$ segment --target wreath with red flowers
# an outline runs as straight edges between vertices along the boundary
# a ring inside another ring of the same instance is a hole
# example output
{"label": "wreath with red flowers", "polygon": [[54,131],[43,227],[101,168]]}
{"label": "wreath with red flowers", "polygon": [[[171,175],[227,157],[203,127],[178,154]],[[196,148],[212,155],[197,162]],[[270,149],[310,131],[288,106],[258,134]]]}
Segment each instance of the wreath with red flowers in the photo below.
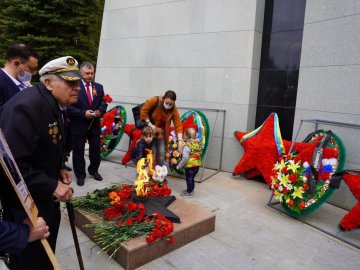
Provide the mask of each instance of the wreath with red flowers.
{"label": "wreath with red flowers", "polygon": [[[274,166],[271,185],[274,195],[279,201],[284,209],[291,215],[298,216],[310,213],[316,209],[332,195],[334,189],[331,185],[331,176],[336,172],[342,170],[345,160],[345,152],[344,147],[340,139],[333,133],[323,150],[323,154],[320,166],[318,170],[317,175],[313,175],[312,169],[308,161],[302,161],[297,159],[298,154],[296,153],[281,156],[277,163]],[[316,140],[320,140],[325,136],[325,132],[321,130],[314,134],[308,141],[311,142]],[[311,177],[316,177],[313,192],[310,193]]]}
{"label": "wreath with red flowers", "polygon": [[[117,105],[105,113],[102,117],[100,125],[101,129],[100,140],[100,155],[102,159],[103,159],[110,155],[111,153],[116,147],[119,143],[122,137],[127,120],[127,116],[125,108],[121,105]],[[106,102],[111,101],[108,98]]]}

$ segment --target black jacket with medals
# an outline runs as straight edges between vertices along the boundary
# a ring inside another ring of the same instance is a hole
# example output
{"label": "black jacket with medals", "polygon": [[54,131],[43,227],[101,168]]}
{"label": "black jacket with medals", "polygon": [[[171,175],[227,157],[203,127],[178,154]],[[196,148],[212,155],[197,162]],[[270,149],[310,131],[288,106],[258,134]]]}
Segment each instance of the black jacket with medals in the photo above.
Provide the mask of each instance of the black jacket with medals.
{"label": "black jacket with medals", "polygon": [[[53,194],[56,188],[60,170],[64,163],[64,150],[66,147],[64,132],[65,128],[63,118],[60,107],[55,99],[41,82],[37,85],[26,89],[17,94],[14,98],[10,99],[0,110],[0,127],[2,130],[18,166],[39,211],[39,216],[43,216],[48,224],[54,223],[58,223],[56,213],[60,203],[53,203]],[[20,222],[26,217],[26,213],[22,210],[18,200],[14,198],[12,191],[7,192],[3,189],[1,196],[5,196],[6,205],[11,209],[10,217],[13,221]],[[11,188],[2,181],[1,186],[6,186],[11,190]]]}

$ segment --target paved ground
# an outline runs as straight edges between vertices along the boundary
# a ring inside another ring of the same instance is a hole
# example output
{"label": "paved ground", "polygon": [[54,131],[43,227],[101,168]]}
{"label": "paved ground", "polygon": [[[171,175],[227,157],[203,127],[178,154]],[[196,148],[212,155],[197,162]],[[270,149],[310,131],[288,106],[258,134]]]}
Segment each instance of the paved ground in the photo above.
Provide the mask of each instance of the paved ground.
{"label": "paved ground", "polygon": [[[192,269],[198,270],[227,269],[335,269],[360,270],[360,249],[355,248],[335,238],[267,206],[271,192],[265,184],[233,177],[230,173],[220,172],[201,183],[197,183],[195,189],[195,198],[187,199],[191,202],[208,209],[216,213],[216,227],[214,232],[139,268],[143,270]],[[92,178],[86,178],[83,188],[73,184],[76,196],[80,196],[95,189],[107,186],[113,183],[125,183],[133,180],[135,176],[135,169],[111,162],[103,161],[99,171],[104,177],[104,181],[100,182],[96,181]],[[77,230],[86,270],[110,270],[123,268],[105,254],[99,253],[99,249],[81,231]],[[56,255],[61,265],[63,270],[79,269],[71,232],[66,211],[64,211],[58,241]],[[335,211],[333,206],[325,205],[307,217],[307,221],[317,223],[321,227],[328,227],[335,234],[341,234],[336,226],[344,212],[332,215]],[[168,177],[174,195],[178,195],[185,187],[185,183],[183,179]],[[360,232],[358,230],[344,235],[359,245],[360,241]],[[325,219],[330,217],[331,221]],[[327,213],[327,217],[322,217]]]}

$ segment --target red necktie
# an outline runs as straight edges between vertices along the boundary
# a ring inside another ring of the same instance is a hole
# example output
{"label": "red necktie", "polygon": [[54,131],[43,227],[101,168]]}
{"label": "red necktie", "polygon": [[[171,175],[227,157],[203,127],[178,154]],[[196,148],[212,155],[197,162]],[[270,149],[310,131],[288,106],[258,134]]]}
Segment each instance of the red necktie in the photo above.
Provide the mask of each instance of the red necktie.
{"label": "red necktie", "polygon": [[92,98],[89,86],[89,83],[86,83],[86,89],[88,101],[90,106],[92,105]]}

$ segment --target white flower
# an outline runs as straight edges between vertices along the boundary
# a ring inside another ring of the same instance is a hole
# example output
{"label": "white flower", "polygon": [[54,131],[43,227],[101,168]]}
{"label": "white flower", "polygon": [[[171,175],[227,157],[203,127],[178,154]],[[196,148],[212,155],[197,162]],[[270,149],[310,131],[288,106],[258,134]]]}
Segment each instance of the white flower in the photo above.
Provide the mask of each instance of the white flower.
{"label": "white flower", "polygon": [[295,164],[294,160],[290,159],[292,160],[288,160],[287,162],[287,166],[289,164]]}
{"label": "white flower", "polygon": [[156,165],[155,168],[155,172],[153,176],[153,179],[160,182],[163,182],[168,173],[167,167],[165,165],[163,166]]}
{"label": "white flower", "polygon": [[303,164],[304,169],[305,168],[308,168],[310,166],[308,162],[306,160]]}

